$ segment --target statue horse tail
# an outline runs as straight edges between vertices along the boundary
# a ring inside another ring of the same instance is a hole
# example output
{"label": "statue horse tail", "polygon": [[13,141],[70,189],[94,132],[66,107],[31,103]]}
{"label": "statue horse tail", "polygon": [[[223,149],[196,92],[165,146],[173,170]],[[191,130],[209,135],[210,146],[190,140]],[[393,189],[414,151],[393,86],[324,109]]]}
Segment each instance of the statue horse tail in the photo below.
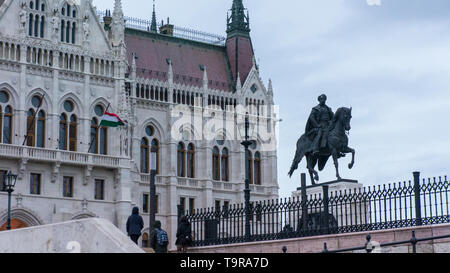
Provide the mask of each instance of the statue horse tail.
{"label": "statue horse tail", "polygon": [[297,171],[298,166],[303,158],[311,147],[311,142],[306,135],[304,135],[298,140],[297,144],[297,148],[293,162],[290,170],[288,174],[290,178],[292,176],[296,169]]}

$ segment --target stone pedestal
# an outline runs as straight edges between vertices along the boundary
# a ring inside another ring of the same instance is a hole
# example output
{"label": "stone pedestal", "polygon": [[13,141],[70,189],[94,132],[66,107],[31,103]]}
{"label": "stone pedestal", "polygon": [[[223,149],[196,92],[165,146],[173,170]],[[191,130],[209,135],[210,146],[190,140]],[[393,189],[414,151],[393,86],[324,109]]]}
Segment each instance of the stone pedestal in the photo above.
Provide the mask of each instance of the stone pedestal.
{"label": "stone pedestal", "polygon": [[[332,181],[309,186],[306,187],[306,195],[309,196],[319,195],[323,196],[323,186],[329,186],[328,192],[333,194],[337,192],[338,193],[342,190],[342,194],[347,193],[347,194],[351,192],[353,193],[355,189],[358,190],[363,188],[363,185],[356,180],[342,179],[340,180]],[[300,187],[291,195],[296,198],[301,196],[301,187]]]}
{"label": "stone pedestal", "polygon": [[[370,221],[371,213],[367,203],[360,199],[358,194],[363,187],[363,185],[354,180],[343,179],[341,180],[328,182],[306,187],[306,196],[307,204],[305,210],[302,214],[307,212],[310,218],[315,218],[313,226],[324,228],[317,223],[325,221],[323,216],[327,214],[326,218],[329,222],[329,227],[334,229],[335,231],[339,228],[351,228],[357,225],[366,224]],[[292,196],[300,201],[302,198],[302,190],[300,186]],[[329,212],[324,214],[325,211]]]}

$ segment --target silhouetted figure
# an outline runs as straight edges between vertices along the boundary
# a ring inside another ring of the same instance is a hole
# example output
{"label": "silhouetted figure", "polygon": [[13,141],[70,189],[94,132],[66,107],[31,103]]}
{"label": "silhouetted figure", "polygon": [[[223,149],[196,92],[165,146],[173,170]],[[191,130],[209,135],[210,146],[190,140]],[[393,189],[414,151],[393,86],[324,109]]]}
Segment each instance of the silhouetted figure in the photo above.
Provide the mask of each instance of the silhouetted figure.
{"label": "silhouetted figure", "polygon": [[177,238],[176,243],[178,252],[183,252],[184,254],[187,250],[187,247],[189,247],[192,241],[192,235],[191,226],[186,216],[183,216],[180,221],[180,223],[176,234]]}
{"label": "silhouetted figure", "polygon": [[138,240],[141,235],[141,232],[144,226],[144,222],[142,218],[139,214],[139,209],[138,207],[134,207],[132,211],[132,215],[128,218],[126,225],[126,229],[128,234],[129,237],[130,235],[131,240],[137,244],[138,244]]}

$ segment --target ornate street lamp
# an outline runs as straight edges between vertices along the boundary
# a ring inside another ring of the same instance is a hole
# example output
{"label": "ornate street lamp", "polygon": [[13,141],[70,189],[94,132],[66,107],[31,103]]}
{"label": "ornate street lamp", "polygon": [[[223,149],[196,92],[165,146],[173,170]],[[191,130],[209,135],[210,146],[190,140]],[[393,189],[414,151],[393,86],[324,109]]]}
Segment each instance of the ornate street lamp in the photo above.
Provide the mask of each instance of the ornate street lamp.
{"label": "ornate street lamp", "polygon": [[8,193],[8,212],[7,225],[6,229],[9,230],[11,230],[11,195],[14,190],[18,175],[14,175],[10,170],[6,176],[4,173],[3,181],[7,182],[6,183],[6,190]]}
{"label": "ornate street lamp", "polygon": [[249,147],[253,145],[255,142],[250,140],[250,135],[253,135],[253,131],[255,127],[254,123],[250,123],[249,117],[249,113],[246,113],[244,122],[238,122],[238,127],[241,136],[244,135],[244,139],[241,143],[245,149],[245,187],[244,191],[245,205],[245,241],[249,242],[251,237],[250,218],[251,213],[250,208],[250,176],[249,155],[250,151],[249,152]]}
{"label": "ornate street lamp", "polygon": [[157,151],[156,147],[152,146],[151,148],[150,159],[150,214],[149,231],[152,229],[156,220],[156,190],[155,181],[157,170]]}

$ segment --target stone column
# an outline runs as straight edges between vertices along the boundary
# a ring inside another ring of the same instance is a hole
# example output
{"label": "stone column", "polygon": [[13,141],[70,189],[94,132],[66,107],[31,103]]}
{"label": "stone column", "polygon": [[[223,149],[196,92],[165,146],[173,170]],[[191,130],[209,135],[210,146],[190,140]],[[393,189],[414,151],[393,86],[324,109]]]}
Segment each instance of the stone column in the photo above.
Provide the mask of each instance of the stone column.
{"label": "stone column", "polygon": [[131,212],[132,206],[132,199],[131,192],[133,184],[131,180],[130,165],[126,166],[121,166],[117,173],[118,176],[116,188],[115,205],[115,212],[116,218],[114,224],[121,230],[126,234],[126,222]]}

